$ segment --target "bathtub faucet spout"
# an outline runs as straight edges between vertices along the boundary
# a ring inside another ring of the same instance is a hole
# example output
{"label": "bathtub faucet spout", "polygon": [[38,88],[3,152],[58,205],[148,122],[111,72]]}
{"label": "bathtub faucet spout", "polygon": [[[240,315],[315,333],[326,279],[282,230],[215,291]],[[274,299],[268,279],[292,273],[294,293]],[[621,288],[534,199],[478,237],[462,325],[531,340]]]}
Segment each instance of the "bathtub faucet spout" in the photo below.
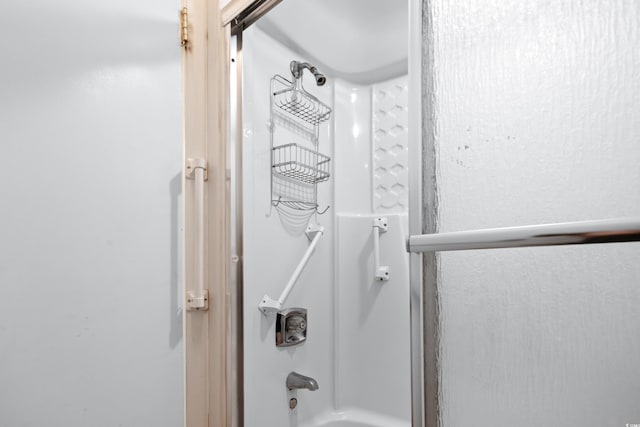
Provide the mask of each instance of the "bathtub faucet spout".
{"label": "bathtub faucet spout", "polygon": [[286,385],[289,390],[298,389],[307,389],[313,391],[318,389],[319,387],[316,380],[312,378],[305,376],[295,372],[291,372],[287,377],[286,381]]}

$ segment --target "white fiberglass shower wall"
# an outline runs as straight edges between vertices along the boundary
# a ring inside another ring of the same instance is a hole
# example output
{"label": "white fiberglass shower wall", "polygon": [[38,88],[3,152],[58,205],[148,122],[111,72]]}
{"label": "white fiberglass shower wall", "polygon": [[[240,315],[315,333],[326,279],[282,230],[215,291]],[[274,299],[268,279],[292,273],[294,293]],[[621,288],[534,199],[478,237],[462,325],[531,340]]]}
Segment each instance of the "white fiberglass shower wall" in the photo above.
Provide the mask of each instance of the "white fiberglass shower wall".
{"label": "white fiberglass shower wall", "polygon": [[[307,341],[296,346],[277,348],[275,344],[275,315],[264,316],[257,307],[265,294],[277,299],[309,244],[303,230],[307,220],[296,223],[271,205],[271,156],[269,138],[269,81],[276,73],[290,79],[289,64],[291,60],[307,60],[302,54],[277,42],[255,25],[243,33],[243,232],[244,386],[244,425],[273,427],[290,426],[350,426],[407,427],[411,424],[408,256],[404,240],[407,234],[407,76],[383,77],[376,83],[356,84],[327,73],[328,83],[318,88],[310,74],[304,74],[305,88],[333,109],[332,118],[320,126],[319,151],[332,158],[329,181],[317,185],[319,210],[329,206],[327,213],[312,215],[309,220],[324,227],[325,233],[284,306],[308,309]],[[388,230],[380,235],[380,263],[389,266],[390,278],[387,282],[374,279],[373,220],[379,217],[386,218]],[[286,376],[293,371],[314,378],[320,387],[317,391],[301,390],[289,392],[285,385]],[[290,398],[297,398],[296,409],[290,409]],[[295,141],[273,141],[277,145]]]}

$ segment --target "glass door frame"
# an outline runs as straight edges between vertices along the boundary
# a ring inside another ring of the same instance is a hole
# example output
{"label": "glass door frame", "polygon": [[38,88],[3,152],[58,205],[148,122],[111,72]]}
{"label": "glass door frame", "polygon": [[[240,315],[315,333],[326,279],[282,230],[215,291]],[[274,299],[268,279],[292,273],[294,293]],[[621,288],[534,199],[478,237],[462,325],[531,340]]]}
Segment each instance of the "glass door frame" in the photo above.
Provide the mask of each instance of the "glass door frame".
{"label": "glass door frame", "polygon": [[[227,144],[230,194],[229,201],[230,261],[230,326],[228,330],[231,356],[228,364],[234,406],[232,426],[243,427],[242,371],[243,357],[242,340],[242,268],[243,263],[242,242],[242,87],[242,31],[283,0],[260,0],[256,1],[232,0],[222,11],[222,25],[229,27],[229,56],[225,59],[229,68],[229,135]],[[432,230],[423,226],[423,190],[422,186],[423,114],[422,94],[423,80],[422,62],[423,52],[423,2],[419,0],[407,0],[409,5],[408,27],[409,49],[409,156],[411,163],[409,167],[410,178],[409,199],[409,234],[421,234]],[[409,308],[411,319],[411,373],[412,427],[436,426],[437,417],[427,417],[433,405],[425,405],[426,397],[437,397],[437,372],[431,359],[424,359],[424,331],[429,329],[423,315],[423,255],[413,253],[410,257],[410,295]],[[436,354],[435,350],[428,354]]]}

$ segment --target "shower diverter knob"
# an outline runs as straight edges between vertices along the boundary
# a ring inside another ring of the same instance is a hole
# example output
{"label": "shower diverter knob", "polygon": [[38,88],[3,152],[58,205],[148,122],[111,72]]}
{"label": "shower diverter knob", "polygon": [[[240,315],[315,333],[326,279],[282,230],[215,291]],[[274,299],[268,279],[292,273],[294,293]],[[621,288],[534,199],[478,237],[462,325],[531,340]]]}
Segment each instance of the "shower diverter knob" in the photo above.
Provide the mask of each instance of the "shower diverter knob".
{"label": "shower diverter knob", "polygon": [[276,321],[276,347],[297,345],[305,341],[307,333],[307,310],[302,308],[290,308],[279,311],[277,314]]}

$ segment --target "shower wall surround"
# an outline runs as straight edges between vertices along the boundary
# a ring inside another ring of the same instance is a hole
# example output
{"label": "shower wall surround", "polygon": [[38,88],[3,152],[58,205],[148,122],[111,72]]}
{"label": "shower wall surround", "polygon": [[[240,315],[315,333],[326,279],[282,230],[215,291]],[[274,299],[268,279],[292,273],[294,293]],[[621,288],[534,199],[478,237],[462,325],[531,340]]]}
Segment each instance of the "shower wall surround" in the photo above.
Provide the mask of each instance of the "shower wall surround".
{"label": "shower wall surround", "polygon": [[405,77],[378,84],[373,85],[372,90],[373,98],[372,102],[373,142],[372,162],[374,211],[379,213],[390,212],[407,212],[408,203],[408,81]]}
{"label": "shower wall surround", "polygon": [[[427,4],[425,51],[428,67],[424,98],[434,100],[426,118],[436,125],[424,138],[435,143],[440,232],[638,215],[640,209],[640,4],[635,1],[454,1],[435,0]],[[439,257],[441,426],[486,425],[622,426],[640,422],[640,281],[639,244],[631,243],[580,247],[521,249],[444,253]]]}
{"label": "shower wall surround", "polygon": [[0,52],[4,61],[0,74],[0,351],[0,425],[4,427],[60,426],[73,427],[155,426],[176,427],[183,424],[183,359],[180,268],[181,214],[181,51],[176,38],[178,2],[172,0],[56,1],[4,2],[0,22]]}
{"label": "shower wall surround", "polygon": [[[294,227],[270,206],[269,102],[269,79],[276,73],[289,78],[289,61],[306,59],[276,42],[254,25],[245,31],[243,40],[244,102],[243,121],[244,285],[245,423],[246,427],[317,426],[339,426],[348,421],[355,426],[388,427],[408,427],[410,422],[409,321],[408,306],[409,296],[407,256],[404,248],[407,214],[398,208],[383,212],[389,219],[389,231],[380,237],[381,261],[390,266],[391,280],[383,284],[373,280],[372,222],[377,211],[372,210],[374,197],[372,163],[372,101],[376,95],[372,86],[359,86],[330,78],[324,87],[317,87],[309,74],[304,77],[306,89],[333,108],[332,120],[320,126],[320,152],[331,156],[332,175],[328,182],[318,184],[320,209],[331,206],[327,214],[311,217],[325,228],[325,233],[286,303],[287,307],[302,307],[308,310],[308,339],[301,345],[284,348],[275,347],[275,319],[259,312],[257,306],[264,294],[279,295],[309,243],[301,227]],[[291,412],[285,380],[291,370],[314,378],[320,387],[317,391],[296,390],[297,408]],[[376,161],[393,166],[405,159],[406,136],[390,145],[389,155]],[[406,77],[380,84],[390,88],[406,86]],[[276,145],[296,141],[275,141]]]}
{"label": "shower wall surround", "polygon": [[[320,386],[316,391],[303,390],[298,392],[298,413],[318,413],[331,405],[333,385],[333,348],[332,344],[333,288],[330,272],[333,268],[333,216],[330,212],[317,218],[317,222],[325,228],[325,232],[286,303],[286,307],[301,307],[308,310],[308,337],[304,344],[284,349],[275,347],[275,317],[264,317],[257,307],[265,293],[277,299],[309,244],[303,232],[305,223],[296,228],[282,222],[278,212],[271,206],[269,129],[268,125],[270,100],[269,83],[272,76],[278,73],[290,79],[289,64],[291,60],[303,59],[273,41],[254,26],[244,32],[243,41],[243,135],[243,195],[244,273],[243,282],[245,378],[244,390],[245,426],[284,426],[289,422],[289,401],[285,383],[286,376],[292,371],[314,378]],[[328,105],[333,105],[333,89],[330,83],[318,89],[306,75],[304,81],[307,89]],[[332,130],[329,123],[320,126],[320,145],[323,153],[332,157]],[[331,203],[333,181],[332,177],[328,182],[318,184],[318,201],[321,207]],[[278,145],[297,141],[273,141]]]}

